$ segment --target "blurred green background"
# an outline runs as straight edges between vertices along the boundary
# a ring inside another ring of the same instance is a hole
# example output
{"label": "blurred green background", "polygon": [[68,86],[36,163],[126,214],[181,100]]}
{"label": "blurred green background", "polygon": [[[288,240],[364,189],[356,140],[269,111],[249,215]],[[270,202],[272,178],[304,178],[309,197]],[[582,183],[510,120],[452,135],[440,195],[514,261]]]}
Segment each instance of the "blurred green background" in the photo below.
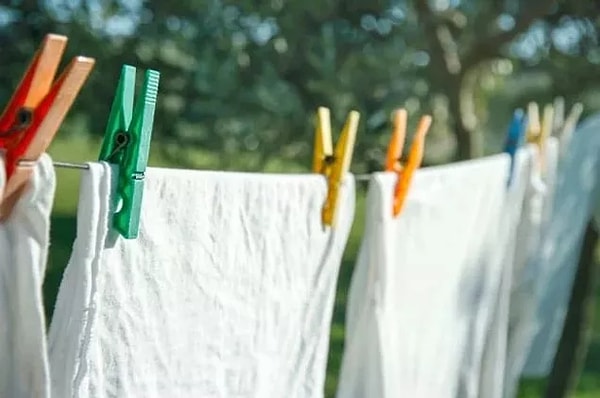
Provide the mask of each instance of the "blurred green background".
{"label": "blurred green background", "polygon": [[[69,38],[64,64],[75,54],[96,57],[96,67],[68,115],[50,151],[55,159],[65,161],[96,160],[120,69],[125,63],[162,72],[150,165],[160,166],[253,171],[308,171],[312,149],[315,110],[320,105],[331,107],[334,126],[339,128],[351,108],[362,113],[352,171],[359,173],[380,170],[390,132],[389,117],[392,110],[403,105],[409,111],[409,132],[423,112],[435,118],[426,146],[426,166],[500,152],[512,111],[532,100],[543,104],[563,95],[568,109],[577,101],[585,104],[584,116],[600,110],[600,47],[600,3],[596,0],[269,0],[180,0],[158,1],[127,0],[0,0],[0,99],[7,102],[32,55],[47,32],[66,34]],[[51,257],[45,287],[46,307],[50,313],[73,240],[80,171],[59,170],[57,194],[53,216]],[[342,351],[345,298],[362,229],[362,190],[353,229],[341,271],[333,325],[326,394],[333,396]],[[600,317],[596,317],[591,332],[590,348],[575,397],[600,397]],[[541,396],[543,381],[525,381],[522,397]]]}

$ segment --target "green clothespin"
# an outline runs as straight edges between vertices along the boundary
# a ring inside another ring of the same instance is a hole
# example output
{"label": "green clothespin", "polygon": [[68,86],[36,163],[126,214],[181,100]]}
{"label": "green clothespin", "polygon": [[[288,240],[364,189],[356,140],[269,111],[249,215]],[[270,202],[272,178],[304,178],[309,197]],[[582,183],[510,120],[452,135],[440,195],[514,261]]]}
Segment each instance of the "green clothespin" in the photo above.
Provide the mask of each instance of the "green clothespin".
{"label": "green clothespin", "polygon": [[126,239],[136,238],[138,234],[144,183],[144,176],[148,159],[159,81],[159,72],[152,70],[146,70],[142,92],[142,98],[138,100],[134,111],[134,101],[136,68],[125,64],[122,69],[116,93],[112,105],[107,127],[101,149],[99,160],[119,165],[118,178],[114,205],[116,209],[112,222],[115,229]]}

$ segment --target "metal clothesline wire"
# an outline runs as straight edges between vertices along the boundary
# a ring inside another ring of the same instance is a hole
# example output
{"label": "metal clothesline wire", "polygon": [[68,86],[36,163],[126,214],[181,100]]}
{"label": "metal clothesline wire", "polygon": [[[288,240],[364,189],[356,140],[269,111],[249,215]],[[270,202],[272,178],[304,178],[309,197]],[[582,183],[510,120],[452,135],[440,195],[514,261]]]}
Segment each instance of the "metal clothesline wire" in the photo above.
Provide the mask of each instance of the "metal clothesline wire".
{"label": "metal clothesline wire", "polygon": [[[54,167],[81,170],[89,170],[89,164],[54,161],[53,162]],[[363,182],[368,182],[372,174],[355,174],[354,176],[356,181]],[[25,161],[21,161],[20,164],[28,164],[32,162]]]}

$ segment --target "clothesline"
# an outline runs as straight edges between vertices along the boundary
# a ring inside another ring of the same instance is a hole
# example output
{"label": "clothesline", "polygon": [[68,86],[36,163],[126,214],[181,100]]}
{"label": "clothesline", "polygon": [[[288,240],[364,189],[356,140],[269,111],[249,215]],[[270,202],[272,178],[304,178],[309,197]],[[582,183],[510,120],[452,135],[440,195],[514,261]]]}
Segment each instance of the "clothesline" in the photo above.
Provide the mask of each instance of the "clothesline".
{"label": "clothesline", "polygon": [[[85,170],[89,170],[89,165],[85,164],[72,163],[66,162],[53,161],[54,167],[65,168]],[[368,174],[362,173],[364,174],[355,174],[355,180],[361,182],[368,182],[372,174]],[[28,164],[28,162],[21,161],[20,164]]]}

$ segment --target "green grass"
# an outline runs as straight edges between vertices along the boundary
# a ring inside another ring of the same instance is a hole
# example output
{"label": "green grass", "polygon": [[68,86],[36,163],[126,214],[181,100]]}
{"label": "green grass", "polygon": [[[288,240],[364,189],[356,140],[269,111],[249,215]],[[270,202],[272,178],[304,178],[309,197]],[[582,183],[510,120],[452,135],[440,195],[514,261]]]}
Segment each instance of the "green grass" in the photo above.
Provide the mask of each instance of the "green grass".
{"label": "green grass", "polygon": [[[81,170],[57,169],[57,190],[52,218],[51,245],[48,268],[44,288],[44,297],[48,320],[50,318],[64,267],[67,263],[75,236],[76,214]],[[361,187],[357,196],[356,216],[344,256],[340,272],[333,316],[326,384],[326,397],[334,397],[337,384],[337,377],[343,351],[344,337],[344,316],[347,294],[355,259],[359,248],[364,220],[364,192]],[[584,371],[580,380],[575,398],[600,398],[600,300],[596,310],[595,326],[592,335],[592,340]],[[50,149],[51,155],[57,160],[75,162],[82,162],[96,159],[99,149],[99,142],[89,142],[82,139],[56,140]],[[208,154],[192,154],[186,153],[186,164],[199,168],[213,169],[212,165],[216,164],[215,156]],[[543,389],[543,380],[526,380],[521,385],[520,398],[539,398]],[[162,154],[152,150],[149,163],[153,166],[175,166]],[[285,169],[295,171],[300,170],[298,165],[286,166],[273,162],[266,168],[273,171]],[[241,162],[231,166],[242,170]]]}

